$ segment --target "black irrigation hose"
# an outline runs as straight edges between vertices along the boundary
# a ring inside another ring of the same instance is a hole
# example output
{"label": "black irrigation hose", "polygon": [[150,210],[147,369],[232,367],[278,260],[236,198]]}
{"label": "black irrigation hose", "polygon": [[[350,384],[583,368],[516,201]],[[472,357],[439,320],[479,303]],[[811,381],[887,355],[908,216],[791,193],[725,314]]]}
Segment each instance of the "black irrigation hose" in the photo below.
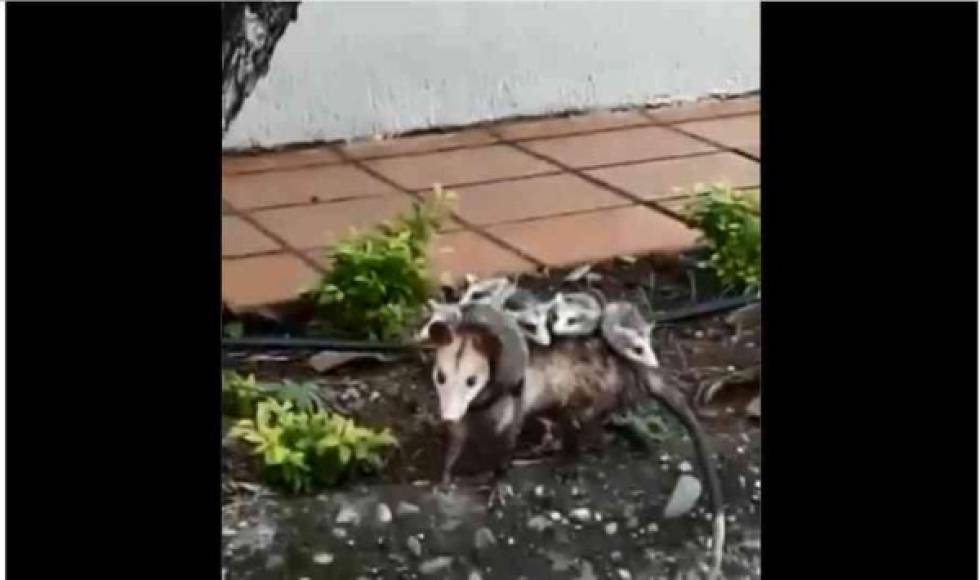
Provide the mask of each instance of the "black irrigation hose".
{"label": "black irrigation hose", "polygon": [[[326,338],[296,337],[256,337],[224,338],[221,345],[224,350],[325,350],[343,352],[397,353],[422,349],[426,347],[416,344],[379,343],[375,342]],[[713,300],[661,313],[654,317],[656,323],[668,323],[703,316],[734,309],[757,301],[756,296],[739,296]]]}
{"label": "black irrigation hose", "polygon": [[296,337],[258,337],[226,338],[222,339],[222,347],[226,350],[327,350],[339,352],[401,352],[421,349],[420,345],[410,344],[380,343],[375,342],[324,338]]}
{"label": "black irrigation hose", "polygon": [[715,314],[745,306],[758,301],[757,296],[748,295],[724,298],[721,298],[680,308],[673,310],[659,313],[654,315],[654,321],[658,323],[668,323],[693,318]]}

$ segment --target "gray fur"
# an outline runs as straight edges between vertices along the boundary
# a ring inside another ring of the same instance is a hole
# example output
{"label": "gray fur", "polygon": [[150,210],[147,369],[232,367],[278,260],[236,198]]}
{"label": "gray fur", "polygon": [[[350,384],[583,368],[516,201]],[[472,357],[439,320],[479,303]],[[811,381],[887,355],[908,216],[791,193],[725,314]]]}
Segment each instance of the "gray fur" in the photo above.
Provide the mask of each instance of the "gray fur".
{"label": "gray fur", "polygon": [[558,336],[587,336],[593,334],[599,326],[603,313],[603,307],[598,298],[594,295],[587,292],[575,292],[573,293],[558,293],[555,297],[554,319],[551,328],[553,333]]}
{"label": "gray fur", "polygon": [[525,290],[517,289],[503,302],[503,311],[515,320],[526,339],[540,346],[550,346],[552,335],[549,329],[549,316],[554,306],[554,302],[542,302],[531,293]]}
{"label": "gray fur", "polygon": [[659,363],[652,346],[651,334],[654,324],[646,321],[635,305],[628,302],[612,302],[605,306],[600,328],[602,336],[617,353],[636,363],[651,367],[658,367]]}
{"label": "gray fur", "polygon": [[500,340],[502,347],[500,360],[495,361],[494,383],[507,387],[517,384],[523,377],[528,363],[529,353],[527,344],[523,337],[521,330],[515,321],[497,308],[484,304],[471,304],[464,306],[462,322],[466,322],[483,325]]}
{"label": "gray fur", "polygon": [[464,293],[460,301],[460,305],[477,304],[487,304],[500,308],[510,295],[516,290],[516,286],[508,278],[502,277],[478,281],[470,284]]}

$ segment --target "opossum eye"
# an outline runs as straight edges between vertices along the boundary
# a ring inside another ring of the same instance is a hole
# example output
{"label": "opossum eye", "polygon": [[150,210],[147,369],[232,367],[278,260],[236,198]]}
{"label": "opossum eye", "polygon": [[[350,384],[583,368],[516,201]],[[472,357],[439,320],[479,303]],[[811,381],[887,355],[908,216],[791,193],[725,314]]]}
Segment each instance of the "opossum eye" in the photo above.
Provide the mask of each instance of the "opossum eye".
{"label": "opossum eye", "polygon": [[638,355],[642,355],[643,354],[643,350],[641,347],[637,346],[632,348],[633,352]]}
{"label": "opossum eye", "polygon": [[436,374],[436,380],[438,384],[442,384],[444,383],[446,378],[444,374],[441,370],[438,370]]}
{"label": "opossum eye", "polygon": [[578,324],[580,319],[577,317],[572,317],[568,319],[568,324],[573,325],[574,325]]}
{"label": "opossum eye", "polygon": [[471,388],[475,386],[476,384],[476,376],[470,376],[466,381],[466,385]]}

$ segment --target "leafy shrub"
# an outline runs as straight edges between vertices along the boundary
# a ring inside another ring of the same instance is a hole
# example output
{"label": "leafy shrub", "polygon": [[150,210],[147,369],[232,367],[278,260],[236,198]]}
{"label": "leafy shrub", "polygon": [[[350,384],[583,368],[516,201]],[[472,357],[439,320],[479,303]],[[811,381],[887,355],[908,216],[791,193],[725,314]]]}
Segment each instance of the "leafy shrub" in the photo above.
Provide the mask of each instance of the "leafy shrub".
{"label": "leafy shrub", "polygon": [[256,404],[264,395],[262,387],[256,381],[254,375],[243,376],[233,371],[224,371],[222,379],[222,410],[223,414],[234,417],[243,417],[254,416]]}
{"label": "leafy shrub", "polygon": [[387,428],[379,433],[356,425],[350,419],[324,411],[309,412],[294,410],[292,403],[268,399],[257,404],[255,419],[240,420],[230,434],[251,444],[256,455],[261,457],[264,475],[267,481],[294,493],[308,492],[318,487],[335,485],[357,471],[378,470],[384,465],[383,450],[398,443]]}
{"label": "leafy shrub", "polygon": [[452,192],[443,193],[437,185],[433,197],[423,203],[416,203],[410,212],[382,225],[375,230],[357,234],[337,244],[330,252],[331,268],[311,293],[317,304],[319,326],[329,326],[332,332],[351,337],[385,340],[400,337],[409,325],[415,322],[431,289],[428,254],[429,243],[445,218],[448,208],[447,202],[453,198]]}
{"label": "leafy shrub", "polygon": [[270,398],[283,402],[290,402],[297,410],[310,412],[325,409],[326,405],[319,391],[319,385],[313,382],[298,383],[285,378],[281,383],[258,383],[253,375],[243,376],[234,371],[225,371],[223,375],[222,388],[222,409],[224,414],[235,417],[251,417],[255,415],[257,402],[266,398]]}
{"label": "leafy shrub", "polygon": [[689,214],[697,226],[703,233],[703,239],[713,252],[706,265],[712,267],[726,288],[751,293],[759,291],[761,280],[761,228],[758,191],[737,192],[722,186],[714,186],[695,200],[688,209]]}

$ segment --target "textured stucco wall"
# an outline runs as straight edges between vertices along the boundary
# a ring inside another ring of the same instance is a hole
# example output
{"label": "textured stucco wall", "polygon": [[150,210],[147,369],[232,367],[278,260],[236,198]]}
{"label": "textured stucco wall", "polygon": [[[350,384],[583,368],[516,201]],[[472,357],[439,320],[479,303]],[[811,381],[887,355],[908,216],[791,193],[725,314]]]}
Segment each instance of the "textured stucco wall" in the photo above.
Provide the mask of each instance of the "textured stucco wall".
{"label": "textured stucco wall", "polygon": [[717,91],[741,92],[760,88],[760,8],[758,3],[719,2],[543,2],[456,3],[452,2],[301,3],[298,20],[290,25],[276,49],[268,76],[260,81],[225,137],[225,149],[240,149],[394,133],[434,126],[466,124],[483,120],[572,109],[638,104],[662,97],[691,98]]}

